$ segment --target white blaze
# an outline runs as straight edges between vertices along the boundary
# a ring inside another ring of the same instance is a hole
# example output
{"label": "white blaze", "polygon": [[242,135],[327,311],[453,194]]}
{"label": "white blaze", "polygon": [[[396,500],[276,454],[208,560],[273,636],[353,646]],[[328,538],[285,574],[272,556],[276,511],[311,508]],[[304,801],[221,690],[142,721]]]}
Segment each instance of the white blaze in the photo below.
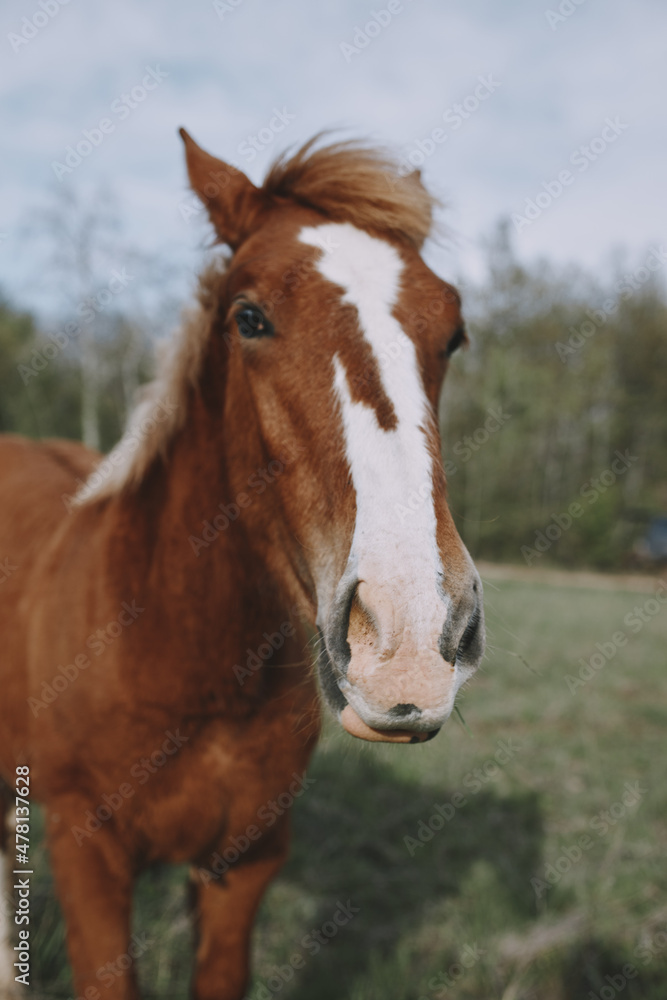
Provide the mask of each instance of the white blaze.
{"label": "white blaze", "polygon": [[347,456],[356,493],[357,512],[351,554],[357,565],[357,578],[388,588],[400,599],[400,613],[394,627],[401,631],[404,624],[434,642],[444,623],[445,609],[439,586],[443,571],[436,541],[436,520],[432,492],[432,462],[424,430],[431,419],[414,345],[392,313],[399,294],[403,263],[395,247],[348,224],[329,223],[302,229],[299,240],[324,250],[316,265],[322,276],[344,289],[343,301],[356,307],[361,333],[374,354],[386,396],[391,400],[398,423],[394,430],[382,430],[373,407],[351,399],[347,372],[338,354],[334,357],[335,389],[341,408]]}

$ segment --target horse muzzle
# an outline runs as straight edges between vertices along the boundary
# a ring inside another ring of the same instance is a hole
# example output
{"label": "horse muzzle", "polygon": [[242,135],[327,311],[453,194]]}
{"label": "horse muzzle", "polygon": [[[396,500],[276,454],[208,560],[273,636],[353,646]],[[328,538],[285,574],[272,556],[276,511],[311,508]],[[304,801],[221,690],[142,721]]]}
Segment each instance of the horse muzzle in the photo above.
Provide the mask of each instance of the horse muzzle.
{"label": "horse muzzle", "polygon": [[464,600],[454,601],[435,594],[430,602],[422,601],[418,608],[405,603],[394,588],[374,587],[355,581],[348,587],[323,632],[319,668],[322,690],[345,730],[353,736],[370,741],[410,743],[425,742],[435,736],[453,711],[457,690],[475,671],[483,654],[484,642],[483,613],[476,579],[471,584]]}

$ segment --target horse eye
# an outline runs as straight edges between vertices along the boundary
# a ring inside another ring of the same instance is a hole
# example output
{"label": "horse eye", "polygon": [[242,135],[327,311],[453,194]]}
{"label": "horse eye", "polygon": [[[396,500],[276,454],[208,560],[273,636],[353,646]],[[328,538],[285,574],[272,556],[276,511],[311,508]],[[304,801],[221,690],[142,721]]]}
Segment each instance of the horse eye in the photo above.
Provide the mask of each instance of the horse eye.
{"label": "horse eye", "polygon": [[459,326],[451,338],[445,351],[445,355],[449,358],[467,339],[464,327],[463,326]]}
{"label": "horse eye", "polygon": [[240,335],[247,339],[265,336],[269,336],[273,334],[273,326],[258,307],[253,305],[244,305],[235,315],[236,322]]}

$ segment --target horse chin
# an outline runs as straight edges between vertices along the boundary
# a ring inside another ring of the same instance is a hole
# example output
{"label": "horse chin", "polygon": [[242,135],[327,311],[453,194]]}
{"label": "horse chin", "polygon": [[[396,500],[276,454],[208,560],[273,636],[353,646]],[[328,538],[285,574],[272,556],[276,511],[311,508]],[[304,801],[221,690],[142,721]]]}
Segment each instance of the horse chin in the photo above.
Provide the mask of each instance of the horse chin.
{"label": "horse chin", "polygon": [[340,714],[340,721],[343,728],[352,736],[371,742],[385,742],[414,744],[427,742],[438,734],[439,728],[428,732],[414,732],[400,729],[382,730],[369,727],[359,716],[349,703]]}

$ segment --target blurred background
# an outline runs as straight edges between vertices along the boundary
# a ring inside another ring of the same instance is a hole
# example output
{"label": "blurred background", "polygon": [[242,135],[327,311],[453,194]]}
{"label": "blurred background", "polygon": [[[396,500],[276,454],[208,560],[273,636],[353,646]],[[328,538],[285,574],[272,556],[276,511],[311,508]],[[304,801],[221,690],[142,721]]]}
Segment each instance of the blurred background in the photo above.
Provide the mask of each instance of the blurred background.
{"label": "blurred background", "polygon": [[[411,1000],[445,997],[558,1000],[617,996],[662,1000],[667,972],[667,914],[664,857],[665,614],[659,577],[667,561],[667,239],[665,95],[667,8],[657,0],[370,1],[168,0],[6,0],[0,12],[3,187],[0,220],[0,431],[71,437],[106,450],[119,438],[138,385],[150,377],[154,344],[173,330],[210,249],[211,231],[187,186],[178,126],[259,183],[275,155],[327,128],[392,147],[406,169],[417,167],[443,204],[439,238],[425,249],[430,266],[461,289],[472,346],[454,357],[442,399],[443,440],[452,512],[485,581],[489,637],[487,663],[463,701],[469,732],[454,723],[434,743],[409,749],[360,747],[327,730],[312,770],[319,782],[294,812],[296,851],[261,911],[252,997]],[[147,996],[184,996],[190,960],[182,871],[149,873],[139,889],[137,925],[153,942],[138,962]],[[59,913],[42,853],[35,989],[45,996],[70,996]],[[316,954],[299,942],[350,897],[360,913]],[[457,789],[467,800],[444,830],[411,850],[407,841]],[[277,972],[296,950],[307,956],[306,969],[287,981]],[[513,739],[522,748],[499,765],[499,741]]]}

